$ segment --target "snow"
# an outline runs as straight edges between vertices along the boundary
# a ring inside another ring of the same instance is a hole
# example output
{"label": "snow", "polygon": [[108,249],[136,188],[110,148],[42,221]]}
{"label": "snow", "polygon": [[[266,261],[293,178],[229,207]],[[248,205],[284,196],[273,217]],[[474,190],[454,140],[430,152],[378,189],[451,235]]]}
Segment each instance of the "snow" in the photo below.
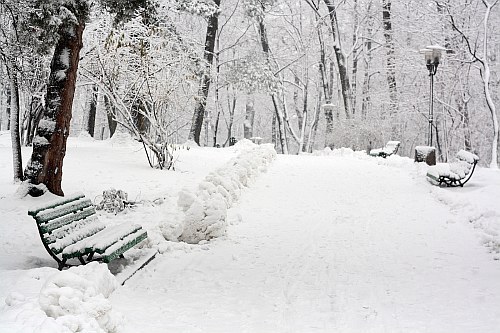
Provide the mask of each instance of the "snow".
{"label": "snow", "polygon": [[[479,167],[464,188],[439,188],[426,182],[427,165],[395,155],[380,159],[345,148],[291,156],[276,155],[270,147],[241,140],[232,148],[195,148],[180,150],[175,172],[149,168],[140,144],[121,134],[107,141],[69,137],[64,167],[63,189],[67,193],[81,192],[94,202],[103,191],[112,187],[126,192],[137,205],[116,215],[98,211],[99,220],[109,227],[125,223],[141,225],[149,234],[146,246],[160,251],[154,260],[120,287],[105,264],[93,263],[58,272],[55,261],[44,250],[34,221],[26,212],[56,198],[49,193],[37,198],[15,196],[18,186],[12,183],[12,160],[8,132],[0,132],[0,275],[0,332],[236,332],[496,332],[500,326],[500,231],[500,172]],[[188,221],[205,221],[204,228],[218,237],[201,237],[191,244],[177,240],[187,229]],[[30,156],[30,148],[23,148],[23,155]]]}

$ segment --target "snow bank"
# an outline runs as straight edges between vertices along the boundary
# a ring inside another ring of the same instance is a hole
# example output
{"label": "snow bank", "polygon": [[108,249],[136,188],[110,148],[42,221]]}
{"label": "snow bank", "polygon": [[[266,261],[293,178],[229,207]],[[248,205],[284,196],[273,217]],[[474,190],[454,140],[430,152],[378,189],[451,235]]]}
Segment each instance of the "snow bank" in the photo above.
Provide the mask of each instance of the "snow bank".
{"label": "snow bank", "polygon": [[45,312],[47,316],[55,319],[57,323],[68,328],[72,332],[116,332],[118,328],[121,318],[113,313],[111,304],[107,299],[117,286],[116,280],[110,272],[105,264],[100,264],[95,262],[84,266],[75,267],[69,270],[58,272],[50,277],[40,291],[39,302],[41,309]]}
{"label": "snow bank", "polygon": [[[210,173],[199,185],[195,194],[185,188],[179,193],[178,206],[184,214],[181,228],[173,228],[169,226],[163,226],[162,230],[166,239],[171,240],[174,236],[179,240],[189,243],[198,243],[203,240],[208,240],[225,235],[227,223],[227,210],[240,198],[242,188],[249,186],[250,182],[260,173],[265,171],[267,167],[276,157],[276,153],[271,144],[257,145],[248,140],[240,140],[233,148],[241,153],[222,167]],[[176,231],[181,232],[179,235],[171,234]]]}
{"label": "snow bank", "polygon": [[74,267],[64,271],[58,271],[51,269],[38,278],[42,287],[31,297],[24,294],[24,290],[11,292],[5,299],[6,307],[2,317],[5,325],[0,325],[0,330],[23,326],[29,331],[57,333],[76,332],[117,332],[123,317],[112,310],[112,306],[108,298],[118,285],[114,276],[109,272],[107,265],[95,262],[82,266]]}

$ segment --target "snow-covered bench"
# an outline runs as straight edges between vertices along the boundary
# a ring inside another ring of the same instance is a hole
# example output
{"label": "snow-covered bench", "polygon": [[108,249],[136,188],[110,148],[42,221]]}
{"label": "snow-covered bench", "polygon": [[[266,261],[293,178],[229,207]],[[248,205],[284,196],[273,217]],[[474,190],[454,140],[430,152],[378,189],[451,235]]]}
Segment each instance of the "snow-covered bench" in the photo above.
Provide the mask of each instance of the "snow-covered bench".
{"label": "snow-covered bench", "polygon": [[457,161],[450,163],[439,163],[433,166],[429,167],[427,174],[428,181],[437,186],[445,185],[451,187],[463,186],[471,177],[475,169],[477,163],[479,159],[477,155],[461,149],[457,154]]}
{"label": "snow-covered bench", "polygon": [[113,226],[106,226],[98,219],[92,202],[81,193],[73,195],[50,202],[42,206],[29,210],[28,214],[35,219],[42,242],[49,254],[57,261],[59,270],[70,265],[66,262],[70,259],[77,258],[82,265],[94,260],[107,263],[123,255],[123,253],[148,237],[147,232],[139,225],[124,224]]}
{"label": "snow-covered bench", "polygon": [[379,156],[385,158],[388,156],[392,155],[397,153],[398,149],[399,149],[400,143],[399,141],[389,141],[385,146],[384,148],[379,148],[370,150],[370,155],[373,156]]}

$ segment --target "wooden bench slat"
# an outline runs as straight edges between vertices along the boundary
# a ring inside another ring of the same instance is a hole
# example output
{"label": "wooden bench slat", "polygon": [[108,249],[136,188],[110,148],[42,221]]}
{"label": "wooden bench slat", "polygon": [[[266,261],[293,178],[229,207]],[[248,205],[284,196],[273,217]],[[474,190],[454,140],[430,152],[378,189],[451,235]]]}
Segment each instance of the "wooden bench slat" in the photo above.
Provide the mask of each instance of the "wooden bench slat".
{"label": "wooden bench slat", "polygon": [[100,254],[104,253],[108,247],[120,240],[142,228],[138,225],[123,225],[110,226],[101,231],[97,234],[90,236],[66,247],[63,251],[63,258],[72,258],[93,251]]}
{"label": "wooden bench slat", "polygon": [[[72,232],[68,233],[65,237],[57,239],[54,243],[49,243],[51,249],[57,254],[64,252],[66,248],[91,237],[94,236],[106,228],[106,226],[102,223],[95,216],[90,218],[93,220],[96,220],[86,224],[82,223],[81,229],[76,227]],[[79,255],[85,254],[87,252],[83,251]]]}
{"label": "wooden bench slat", "polygon": [[45,210],[53,208],[61,205],[67,203],[80,199],[85,197],[84,193],[78,192],[71,195],[54,200],[51,201],[28,210],[28,215],[33,216],[37,215],[39,212]]}
{"label": "wooden bench slat", "polygon": [[50,222],[39,224],[41,229],[43,233],[50,233],[57,229],[64,227],[65,225],[73,223],[86,218],[95,214],[95,209],[93,206],[89,206],[80,211],[73,214],[69,214],[55,219],[50,221]]}
{"label": "wooden bench slat", "polygon": [[45,223],[68,214],[84,209],[84,208],[92,206],[92,202],[88,199],[82,198],[72,202],[66,203],[57,207],[48,209],[40,212],[34,217],[39,224]]}
{"label": "wooden bench slat", "polygon": [[[46,250],[57,262],[60,270],[65,267],[70,266],[66,260],[77,257],[82,264],[95,260],[101,260],[105,262],[109,262],[140,242],[147,238],[147,232],[139,225],[124,224],[112,226],[106,226],[99,220],[92,202],[81,193],[78,193],[49,202],[29,210],[28,214],[34,218],[37,224],[41,239]],[[94,258],[95,253],[100,254]]]}
{"label": "wooden bench slat", "polygon": [[115,259],[120,255],[129,249],[136,245],[142,241],[147,238],[147,233],[144,229],[140,229],[114,244],[106,249],[103,255],[103,261],[107,263]]}

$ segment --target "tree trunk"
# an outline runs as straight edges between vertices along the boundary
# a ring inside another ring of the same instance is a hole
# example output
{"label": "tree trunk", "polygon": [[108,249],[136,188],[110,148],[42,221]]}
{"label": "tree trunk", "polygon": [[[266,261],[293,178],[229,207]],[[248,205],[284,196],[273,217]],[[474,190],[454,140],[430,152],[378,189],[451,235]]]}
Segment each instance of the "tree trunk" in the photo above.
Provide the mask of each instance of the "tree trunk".
{"label": "tree trunk", "polygon": [[95,133],[95,125],[96,119],[97,105],[98,91],[98,87],[97,85],[93,85],[91,94],[89,102],[89,107],[88,116],[86,124],[86,128],[88,132],[91,137],[94,137]]}
{"label": "tree trunk", "polygon": [[[372,49],[373,27],[372,29],[373,21],[373,17],[368,13],[367,24],[367,36],[366,40],[364,44],[364,73],[362,89],[362,99],[361,116],[362,120],[366,119],[370,105],[371,99],[370,92],[370,80],[371,76],[370,71],[371,71],[372,53]],[[372,2],[369,3],[368,11],[370,10]]]}
{"label": "tree trunk", "polygon": [[11,88],[9,84],[6,88],[6,118],[7,122],[6,126],[6,130],[10,130],[10,120],[12,99]]}
{"label": "tree trunk", "polygon": [[351,91],[345,56],[342,50],[340,42],[340,38],[338,38],[338,33],[339,35],[337,24],[336,9],[333,0],[324,0],[324,2],[327,7],[329,14],[330,21],[332,30],[333,46],[335,55],[336,56],[337,66],[340,78],[341,86],[341,92],[343,100],[345,115],[348,120],[351,116]]}
{"label": "tree trunk", "polygon": [[393,33],[391,17],[391,0],[383,0],[383,9],[382,13],[384,36],[385,40],[386,56],[386,69],[389,92],[390,105],[389,108],[390,112],[390,116],[393,117],[398,114],[398,97],[397,93],[396,70],[395,47],[393,37]]}
{"label": "tree trunk", "polygon": [[[280,143],[282,154],[288,154],[288,149],[286,139],[285,129],[283,115],[279,108],[277,93],[271,93],[271,97],[276,116],[279,143]],[[258,27],[261,43],[262,49],[266,57],[268,64],[270,61],[269,56],[270,50],[267,35],[266,29],[262,18],[260,18]]]}
{"label": "tree trunk", "polygon": [[244,132],[244,138],[247,139],[251,139],[253,136],[253,130],[255,115],[254,101],[254,97],[248,94],[246,100],[245,111]]}
{"label": "tree trunk", "polygon": [[13,66],[8,65],[7,68],[9,84],[10,98],[10,129],[12,146],[13,166],[14,181],[22,181],[23,179],[22,159],[21,148],[21,143],[19,123],[20,115],[19,87],[17,77],[17,73]]}
{"label": "tree trunk", "polygon": [[356,111],[357,84],[358,59],[357,40],[357,35],[359,27],[358,1],[354,0],[353,17],[353,28],[352,45],[353,45],[352,58],[351,84],[352,108],[352,114],[354,118]]}
{"label": "tree trunk", "polygon": [[483,37],[483,56],[484,58],[482,62],[483,67],[481,72],[483,81],[484,89],[487,105],[491,115],[493,128],[493,137],[491,151],[491,159],[490,168],[494,169],[498,169],[498,146],[500,138],[499,137],[499,124],[496,109],[490,89],[490,78],[491,74],[488,56],[488,22],[492,8],[499,2],[495,1],[493,4],[483,1],[486,7],[486,11],[484,16],[483,25],[484,32]]}
{"label": "tree trunk", "polygon": [[108,124],[109,129],[110,133],[109,137],[111,138],[114,134],[116,130],[117,126],[117,122],[115,118],[116,113],[112,104],[107,95],[104,95],[104,102],[107,116]]}
{"label": "tree trunk", "polygon": [[82,46],[82,36],[85,26],[83,21],[73,25],[64,25],[60,30],[60,36],[54,51],[54,55],[51,63],[45,107],[33,144],[33,152],[25,172],[26,177],[29,182],[36,185],[42,183],[46,185],[48,190],[57,195],[64,195],[61,186],[63,161],[66,151],[66,145],[72,114],[72,109],[79,58],[79,53]]}
{"label": "tree trunk", "polygon": [[[218,11],[209,18],[206,35],[204,58],[207,64],[207,66],[201,78],[198,101],[197,101],[192,119],[192,123],[189,135],[189,139],[194,141],[200,146],[200,136],[203,125],[206,106],[210,85],[210,70],[213,62],[216,37],[218,29]],[[219,8],[221,0],[212,0]]]}
{"label": "tree trunk", "polygon": [[228,94],[228,100],[229,118],[229,122],[227,128],[227,139],[224,145],[228,144],[226,143],[231,143],[231,137],[233,136],[232,129],[234,122],[234,116],[236,105],[237,100],[236,95],[233,95],[232,99],[233,100],[229,99],[229,91]]}

